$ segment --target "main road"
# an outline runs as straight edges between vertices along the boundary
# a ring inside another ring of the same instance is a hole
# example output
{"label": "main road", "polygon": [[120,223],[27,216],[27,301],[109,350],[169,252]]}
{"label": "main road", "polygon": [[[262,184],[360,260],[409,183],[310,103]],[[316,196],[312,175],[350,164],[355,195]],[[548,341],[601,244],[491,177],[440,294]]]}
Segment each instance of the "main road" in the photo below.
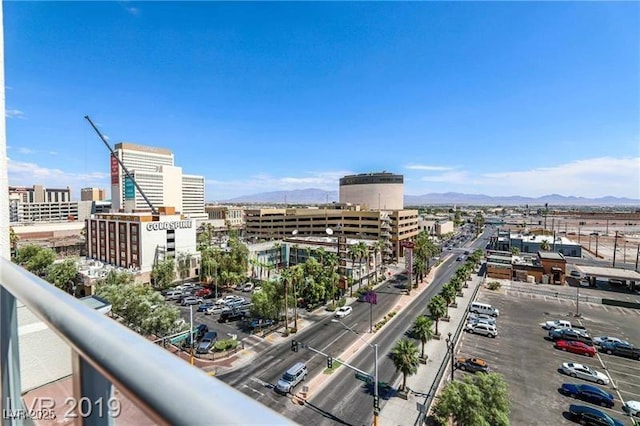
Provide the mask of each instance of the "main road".
{"label": "main road", "polygon": [[[226,383],[301,424],[309,425],[348,424],[357,425],[371,423],[373,408],[372,388],[355,379],[353,372],[342,366],[335,371],[330,383],[319,392],[313,394],[304,406],[294,405],[291,400],[276,393],[273,388],[284,371],[298,361],[306,362],[310,378],[326,370],[326,357],[305,348],[309,346],[336,357],[354,343],[359,337],[338,323],[331,322],[331,312],[319,317],[316,323],[306,328],[294,337],[301,343],[298,352],[292,352],[289,343],[268,348],[257,356],[251,364],[217,377]],[[460,265],[455,256],[449,256],[438,269],[432,282],[427,289],[415,297],[398,318],[389,325],[382,328],[369,343],[379,345],[379,381],[392,384],[399,377],[388,355],[395,344],[411,327],[416,317],[426,312],[428,301],[439,292],[443,284],[447,282]],[[393,309],[403,294],[407,276],[398,275],[377,289],[378,304],[374,306],[374,324]],[[356,302],[353,306],[353,313],[341,321],[358,332],[365,333],[369,330],[369,304]],[[350,363],[361,370],[373,373],[373,350],[365,346]],[[469,247],[470,251],[484,247],[489,239],[487,231]],[[381,408],[386,403],[381,394]],[[428,389],[431,384],[425,384],[424,391]]]}

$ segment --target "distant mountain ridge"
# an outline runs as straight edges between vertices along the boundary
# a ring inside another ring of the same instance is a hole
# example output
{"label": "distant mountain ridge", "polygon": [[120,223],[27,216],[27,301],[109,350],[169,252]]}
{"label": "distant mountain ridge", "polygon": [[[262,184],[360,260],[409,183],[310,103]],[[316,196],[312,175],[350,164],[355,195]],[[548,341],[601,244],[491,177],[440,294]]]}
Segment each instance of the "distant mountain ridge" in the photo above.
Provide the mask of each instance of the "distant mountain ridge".
{"label": "distant mountain ridge", "polygon": [[[608,196],[596,198],[590,198],[552,194],[539,197],[509,196],[490,196],[482,194],[468,194],[452,192],[445,193],[431,193],[420,195],[404,195],[404,206],[465,204],[468,205],[542,205],[546,204],[555,205],[577,206],[581,205],[624,206],[622,205],[640,206],[640,199],[636,199]],[[226,203],[298,204],[322,204],[328,202],[338,202],[338,192],[312,188],[286,191],[274,191],[242,196],[220,201]]]}

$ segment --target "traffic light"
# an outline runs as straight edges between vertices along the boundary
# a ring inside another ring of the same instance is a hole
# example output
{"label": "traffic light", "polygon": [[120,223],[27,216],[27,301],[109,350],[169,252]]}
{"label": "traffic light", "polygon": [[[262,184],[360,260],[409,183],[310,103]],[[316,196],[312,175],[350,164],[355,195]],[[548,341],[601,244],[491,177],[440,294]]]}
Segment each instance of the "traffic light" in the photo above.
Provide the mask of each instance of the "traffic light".
{"label": "traffic light", "polygon": [[292,340],[291,343],[291,351],[298,352],[298,341],[296,340]]}
{"label": "traffic light", "polygon": [[330,355],[327,359],[327,367],[328,369],[332,369],[333,363],[333,359]]}

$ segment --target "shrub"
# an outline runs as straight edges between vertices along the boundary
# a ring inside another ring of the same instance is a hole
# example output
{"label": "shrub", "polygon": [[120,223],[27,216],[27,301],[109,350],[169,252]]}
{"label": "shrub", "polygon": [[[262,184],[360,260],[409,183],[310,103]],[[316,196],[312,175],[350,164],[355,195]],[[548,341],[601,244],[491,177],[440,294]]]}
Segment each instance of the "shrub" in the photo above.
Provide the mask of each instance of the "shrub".
{"label": "shrub", "polygon": [[330,312],[334,312],[337,308],[336,304],[333,301],[326,306],[326,310]]}
{"label": "shrub", "polygon": [[236,348],[238,345],[238,341],[234,339],[223,339],[225,340],[220,340],[215,343],[214,346],[214,350],[218,352],[222,351]]}
{"label": "shrub", "polygon": [[344,297],[342,298],[338,301],[338,306],[341,307],[345,306],[346,302],[346,298]]}
{"label": "shrub", "polygon": [[498,281],[494,281],[492,282],[491,282],[487,285],[488,289],[492,290],[496,290],[500,289],[501,285]]}

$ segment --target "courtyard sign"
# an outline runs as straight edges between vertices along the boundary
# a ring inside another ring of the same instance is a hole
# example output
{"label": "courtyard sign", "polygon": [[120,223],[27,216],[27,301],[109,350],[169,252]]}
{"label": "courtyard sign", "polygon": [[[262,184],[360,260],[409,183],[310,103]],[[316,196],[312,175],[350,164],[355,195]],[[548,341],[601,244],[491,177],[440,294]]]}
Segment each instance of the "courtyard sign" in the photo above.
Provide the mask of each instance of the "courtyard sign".
{"label": "courtyard sign", "polygon": [[148,231],[167,230],[172,230],[186,228],[192,228],[192,220],[183,220],[185,221],[161,222],[154,222],[148,223],[146,227]]}

